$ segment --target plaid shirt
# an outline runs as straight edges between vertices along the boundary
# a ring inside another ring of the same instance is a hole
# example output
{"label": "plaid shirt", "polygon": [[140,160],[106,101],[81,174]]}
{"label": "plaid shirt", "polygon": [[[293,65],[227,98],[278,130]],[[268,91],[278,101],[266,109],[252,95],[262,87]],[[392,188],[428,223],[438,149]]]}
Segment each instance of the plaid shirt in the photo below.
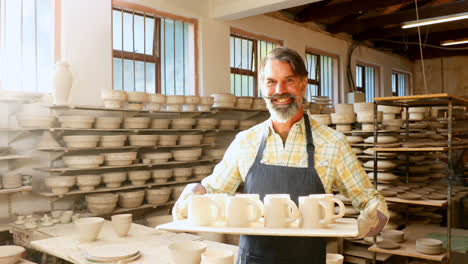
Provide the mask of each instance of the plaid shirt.
{"label": "plaid shirt", "polygon": [[[306,146],[306,138],[304,118],[293,125],[284,144],[280,136],[274,130],[270,119],[238,134],[227,150],[222,160],[215,168],[212,174],[201,182],[208,193],[234,193],[241,182],[245,181],[246,176],[255,159],[265,129],[269,129],[269,134],[266,140],[266,144],[261,163],[265,164],[305,168],[308,164]],[[318,123],[309,117],[315,150],[314,157],[316,170],[321,180],[326,193],[332,193],[333,185],[341,193],[351,198],[354,207],[361,210],[370,205],[369,201],[381,201],[380,211],[388,217],[385,200],[374,188],[343,134],[333,129]]]}

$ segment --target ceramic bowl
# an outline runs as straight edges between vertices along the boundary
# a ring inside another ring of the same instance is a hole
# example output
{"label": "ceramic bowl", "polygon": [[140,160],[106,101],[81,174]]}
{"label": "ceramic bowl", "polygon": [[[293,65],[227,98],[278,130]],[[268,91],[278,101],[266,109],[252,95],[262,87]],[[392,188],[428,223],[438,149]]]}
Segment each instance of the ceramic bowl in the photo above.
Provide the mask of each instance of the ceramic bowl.
{"label": "ceramic bowl", "polygon": [[22,254],[25,252],[25,248],[20,246],[10,245],[3,245],[5,246],[0,246],[0,263],[5,264],[13,264],[17,263],[20,259]]}
{"label": "ceramic bowl", "polygon": [[149,104],[148,105],[148,110],[152,112],[156,112],[161,111],[162,107],[162,104],[156,103],[151,103]]}
{"label": "ceramic bowl", "polygon": [[166,95],[160,94],[147,94],[149,102],[156,104],[165,104],[166,102]]}
{"label": "ceramic bowl", "polygon": [[203,96],[201,97],[200,98],[200,103],[198,104],[202,105],[206,105],[210,106],[213,105],[214,101],[214,97],[208,96]]}
{"label": "ceramic bowl", "polygon": [[74,176],[49,176],[45,177],[45,183],[48,188],[51,189],[52,193],[60,195],[61,194],[67,193],[71,187],[75,185],[76,181],[76,177]]}
{"label": "ceramic bowl", "polygon": [[[392,173],[388,173],[378,172],[377,175],[377,180],[380,181],[389,182],[394,181],[400,178],[398,177],[400,176],[395,175]],[[374,179],[374,173],[372,172],[370,172],[366,175],[372,180]]]}
{"label": "ceramic bowl", "polygon": [[179,241],[173,242],[168,246],[170,252],[171,258],[174,263],[201,263],[201,254],[206,250],[206,245],[203,243],[195,241]]}
{"label": "ceramic bowl", "polygon": [[239,120],[220,120],[218,124],[218,128],[221,129],[230,130],[234,130],[237,126],[239,122]]}
{"label": "ceramic bowl", "polygon": [[185,97],[182,95],[166,95],[166,104],[171,105],[180,105],[185,103]]}
{"label": "ceramic bowl", "polygon": [[126,142],[127,136],[125,135],[103,135],[105,136],[101,136],[100,146],[103,147],[121,147],[125,145],[125,140]]}
{"label": "ceramic bowl", "polygon": [[148,101],[148,97],[146,93],[142,92],[126,92],[127,96],[127,100],[128,102],[143,103]]}
{"label": "ceramic bowl", "polygon": [[399,114],[401,111],[401,107],[390,106],[382,105],[378,105],[377,107],[378,111],[382,111],[385,114]]}
{"label": "ceramic bowl", "polygon": [[213,118],[199,118],[201,119],[197,119],[196,129],[215,129],[218,124],[218,120]]}
{"label": "ceramic bowl", "polygon": [[33,115],[19,114],[15,116],[17,117],[16,118],[19,126],[23,128],[35,128],[39,127],[42,128],[49,128],[53,127],[56,120],[56,116]]}
{"label": "ceramic bowl", "polygon": [[78,135],[74,136],[63,136],[63,139],[67,147],[72,148],[92,148],[96,147],[100,139],[100,136],[96,135]]}
{"label": "ceramic bowl", "polygon": [[197,110],[197,105],[193,104],[185,104],[181,105],[181,111],[184,112],[196,112]]}
{"label": "ceramic bowl", "polygon": [[353,104],[336,104],[334,105],[335,113],[341,114],[345,114],[354,113],[354,108]]}
{"label": "ceramic bowl", "polygon": [[120,128],[121,122],[122,122],[122,118],[120,117],[97,117],[96,120],[95,124],[95,128],[100,129],[116,129]]}
{"label": "ceramic bowl", "polygon": [[196,149],[192,149],[172,150],[171,152],[175,160],[178,161],[191,161],[198,160],[200,157],[202,153],[202,149],[200,148],[194,148]]}
{"label": "ceramic bowl", "polygon": [[[424,113],[420,113],[416,112],[418,113],[409,113],[409,120],[412,121],[421,121],[425,120],[425,118]],[[402,112],[402,119],[405,120],[406,120],[406,112]]]}
{"label": "ceramic bowl", "polygon": [[145,191],[143,190],[140,190],[136,191],[120,192],[118,193],[119,197],[119,206],[123,208],[135,208],[141,206],[144,200],[145,195]]}
{"label": "ceramic bowl", "polygon": [[152,163],[164,163],[166,162],[173,157],[173,154],[169,152],[150,152],[142,154],[143,159],[147,159],[151,160]]}
{"label": "ceramic bowl", "polygon": [[151,123],[151,128],[154,129],[168,129],[170,125],[172,120],[170,119],[153,119]]}
{"label": "ceramic bowl", "polygon": [[192,174],[192,168],[174,168],[173,171],[173,176],[177,179],[179,177],[190,177]]}
{"label": "ceramic bowl", "polygon": [[125,91],[122,91],[110,89],[104,89],[102,90],[101,91],[101,98],[107,100],[112,100],[121,102],[127,100],[127,95]]}
{"label": "ceramic bowl", "polygon": [[357,155],[360,154],[364,153],[363,152],[361,148],[352,148],[352,152]]}
{"label": "ceramic bowl", "polygon": [[127,172],[123,171],[124,172],[113,172],[103,173],[102,176],[102,180],[106,185],[106,187],[111,188],[116,188],[120,187],[122,182],[124,182],[127,178]]}
{"label": "ceramic bowl", "polygon": [[135,146],[155,146],[158,138],[158,135],[130,135],[129,137],[129,141],[130,145]]}
{"label": "ceramic bowl", "polygon": [[339,254],[327,253],[326,256],[326,264],[342,264],[344,259],[344,257],[343,256]]}
{"label": "ceramic bowl", "polygon": [[135,159],[136,159],[137,153],[138,152],[119,152],[115,153],[102,153],[103,156],[104,154],[105,163],[106,165],[111,166],[121,166],[128,165],[132,164]]}
{"label": "ceramic bowl", "polygon": [[208,175],[212,173],[213,169],[213,165],[197,165],[199,166],[194,166],[192,169],[194,175]]}
{"label": "ceramic bowl", "polygon": [[364,138],[360,136],[346,136],[346,141],[351,144],[363,142],[361,141],[364,141]]}
{"label": "ceramic bowl", "polygon": [[150,120],[151,120],[150,118],[142,117],[134,117],[132,118],[126,118],[124,121],[124,128],[135,129],[143,129],[148,128]]}
{"label": "ceramic bowl", "polygon": [[77,155],[75,156],[66,156],[62,157],[62,159],[65,165],[66,166],[70,168],[96,168],[104,162],[104,156],[102,155]]}
{"label": "ceramic bowl", "polygon": [[[380,144],[384,144],[398,142],[399,140],[398,138],[391,136],[378,136],[377,139],[377,143]],[[366,143],[374,143],[374,137],[372,136],[367,138],[363,141]]]}
{"label": "ceramic bowl", "polygon": [[99,175],[78,175],[76,178],[76,183],[81,191],[89,191],[94,190],[96,186],[97,186],[101,183],[102,177]]}
{"label": "ceramic bowl", "polygon": [[382,241],[376,243],[377,247],[385,249],[396,249],[400,248],[400,245],[398,243],[388,240],[383,239]]}
{"label": "ceramic bowl", "polygon": [[179,137],[178,144],[178,145],[189,146],[200,145],[202,141],[203,137],[203,135],[182,135]]}
{"label": "ceramic bowl", "polygon": [[63,128],[72,128],[85,129],[91,129],[95,120],[95,117],[87,116],[59,116],[58,119],[61,124],[62,129]]}
{"label": "ceramic bowl", "polygon": [[320,124],[326,125],[327,126],[331,125],[331,118],[330,114],[311,114],[310,117],[314,120]]}
{"label": "ceramic bowl", "polygon": [[[396,167],[397,165],[396,163],[391,161],[385,160],[378,160],[377,163],[377,168],[380,169],[392,169]],[[369,168],[373,168],[374,166],[374,162],[373,160],[369,160],[363,164],[363,166]]]}
{"label": "ceramic bowl", "polygon": [[[357,112],[357,122],[360,123],[374,123],[374,112],[372,111],[364,111],[362,112]],[[379,111],[377,114],[377,121],[378,123],[382,123],[383,117],[383,112]]]}
{"label": "ceramic bowl", "polygon": [[[3,174],[1,181],[2,184],[4,189],[9,189],[18,188],[22,186],[23,184],[23,176],[21,173],[13,172],[7,172]],[[1,187],[1,183],[0,185]]]}
{"label": "ceramic bowl", "polygon": [[236,101],[236,96],[233,95],[228,93],[217,93],[211,95],[214,99],[214,104],[225,103],[234,105]]}
{"label": "ceramic bowl", "polygon": [[181,105],[179,104],[166,104],[164,107],[164,111],[171,112],[180,112],[181,110]]}
{"label": "ceramic bowl", "polygon": [[142,111],[144,106],[143,103],[129,102],[126,104],[126,108],[127,110],[138,111]]}
{"label": "ceramic bowl", "polygon": [[168,181],[168,179],[172,177],[173,175],[173,169],[169,168],[171,169],[157,169],[152,171],[152,176],[154,183],[164,183]]}
{"label": "ceramic bowl", "polygon": [[362,102],[358,103],[354,103],[353,105],[353,108],[355,113],[364,112],[373,112],[374,110],[374,103],[372,102]]}
{"label": "ceramic bowl", "polygon": [[141,186],[145,184],[147,180],[151,177],[151,171],[147,170],[139,170],[135,171],[129,171],[128,173],[128,177],[129,179],[132,183],[132,185],[139,186]]}
{"label": "ceramic bowl", "polygon": [[211,108],[211,106],[209,105],[198,105],[197,107],[197,111],[200,112],[210,112]]}
{"label": "ceramic bowl", "polygon": [[176,135],[159,135],[159,145],[162,146],[175,146],[178,138],[180,136]]}
{"label": "ceramic bowl", "polygon": [[120,109],[122,105],[122,101],[114,100],[105,99],[103,100],[104,108],[111,109]]}
{"label": "ceramic bowl", "polygon": [[117,194],[109,193],[101,193],[97,194],[89,194],[85,196],[85,197],[87,204],[88,209],[91,213],[98,214],[107,214],[112,212],[115,208],[117,204],[118,199],[118,195]]}
{"label": "ceramic bowl", "polygon": [[382,238],[388,240],[398,243],[403,242],[405,238],[404,237],[404,233],[403,231],[395,230],[384,230],[386,231],[382,231],[381,234]]}
{"label": "ceramic bowl", "polygon": [[188,95],[184,97],[184,102],[182,103],[186,104],[195,105],[200,103],[200,96]]}
{"label": "ceramic bowl", "polygon": [[104,223],[104,218],[98,217],[85,217],[87,218],[82,218],[75,220],[75,226],[76,226],[78,230],[79,238],[80,242],[91,242],[96,240],[101,230]]}
{"label": "ceramic bowl", "polygon": [[161,205],[166,203],[169,201],[172,190],[171,188],[165,187],[166,188],[148,189],[146,191],[146,201],[150,204],[157,205]]}
{"label": "ceramic bowl", "polygon": [[330,114],[331,116],[331,122],[334,124],[351,124],[356,122],[356,117],[354,113],[355,112],[349,112],[347,113],[334,113]]}
{"label": "ceramic bowl", "polygon": [[191,118],[181,118],[179,119],[174,119],[171,124],[171,128],[174,129],[192,129],[196,122],[196,120]]}

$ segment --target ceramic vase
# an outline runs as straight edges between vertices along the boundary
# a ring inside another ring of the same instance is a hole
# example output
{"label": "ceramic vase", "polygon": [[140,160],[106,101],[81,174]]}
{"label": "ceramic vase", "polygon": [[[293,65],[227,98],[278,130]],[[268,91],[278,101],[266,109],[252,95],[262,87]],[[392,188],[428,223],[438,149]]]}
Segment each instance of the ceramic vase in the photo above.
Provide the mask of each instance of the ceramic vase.
{"label": "ceramic vase", "polygon": [[54,100],[54,104],[68,104],[68,98],[72,85],[72,74],[69,68],[69,64],[64,61],[56,63],[53,78]]}

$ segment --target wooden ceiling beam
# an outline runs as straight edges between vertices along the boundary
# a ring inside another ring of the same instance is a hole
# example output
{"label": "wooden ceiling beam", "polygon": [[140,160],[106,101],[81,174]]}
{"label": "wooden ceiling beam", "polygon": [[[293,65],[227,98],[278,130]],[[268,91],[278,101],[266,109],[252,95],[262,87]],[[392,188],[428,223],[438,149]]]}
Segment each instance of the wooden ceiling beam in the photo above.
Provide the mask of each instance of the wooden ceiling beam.
{"label": "wooden ceiling beam", "polygon": [[356,13],[364,13],[370,10],[387,7],[404,2],[412,2],[412,0],[387,0],[383,1],[373,0],[355,0],[351,1],[345,2],[340,2],[335,4],[331,3],[324,6],[320,6],[320,2],[309,4],[307,7],[297,14],[295,20],[299,22],[308,22],[313,20],[326,18],[340,16],[347,16]]}
{"label": "wooden ceiling beam", "polygon": [[[414,9],[402,11],[386,15],[370,18],[358,20],[353,20],[345,19],[339,22],[327,26],[327,31],[334,34],[335,33],[346,32],[350,34],[354,34],[372,29],[382,28],[386,26],[396,25],[400,26],[402,22],[416,20],[416,14]],[[419,19],[422,19],[449,15],[468,11],[468,1],[458,1],[456,2],[419,8]]]}
{"label": "wooden ceiling beam", "polygon": [[[380,39],[391,39],[404,38],[410,41],[418,41],[418,36],[417,29],[403,30],[401,28],[393,27],[395,28],[369,30],[354,36],[355,39],[361,41],[370,41]],[[446,31],[434,32],[429,29],[421,28],[421,38],[425,39],[427,33],[427,39],[432,43],[439,42],[445,40],[451,39],[468,38],[468,28],[463,28],[450,30]]]}

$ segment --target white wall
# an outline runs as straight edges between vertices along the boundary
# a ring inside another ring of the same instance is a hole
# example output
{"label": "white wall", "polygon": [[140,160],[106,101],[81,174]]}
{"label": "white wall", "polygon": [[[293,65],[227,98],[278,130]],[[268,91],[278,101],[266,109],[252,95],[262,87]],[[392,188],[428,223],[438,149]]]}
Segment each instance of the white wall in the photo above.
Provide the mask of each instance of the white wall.
{"label": "white wall", "polygon": [[[306,47],[322,50],[338,55],[340,60],[340,101],[343,101],[345,91],[349,91],[346,76],[346,56],[349,43],[345,40],[266,16],[262,15],[231,21],[219,21],[209,17],[209,0],[198,1],[180,0],[173,1],[165,0],[133,0],[132,2],[152,7],[159,10],[198,19],[199,23],[199,86],[201,95],[209,95],[215,92],[230,92],[229,61],[229,41],[230,25],[251,32],[283,40],[285,45],[294,49],[303,54]],[[100,104],[99,93],[100,89],[108,89],[112,88],[111,4],[110,0],[102,1],[85,0],[81,1],[63,1],[62,10],[62,18],[63,22],[62,31],[62,52],[70,62],[79,80],[71,93],[72,103],[79,104]],[[412,62],[402,57],[385,53],[365,47],[358,47],[352,59],[352,71],[356,59],[380,66],[381,95],[391,96],[391,69],[397,69],[412,72],[413,66]]]}

